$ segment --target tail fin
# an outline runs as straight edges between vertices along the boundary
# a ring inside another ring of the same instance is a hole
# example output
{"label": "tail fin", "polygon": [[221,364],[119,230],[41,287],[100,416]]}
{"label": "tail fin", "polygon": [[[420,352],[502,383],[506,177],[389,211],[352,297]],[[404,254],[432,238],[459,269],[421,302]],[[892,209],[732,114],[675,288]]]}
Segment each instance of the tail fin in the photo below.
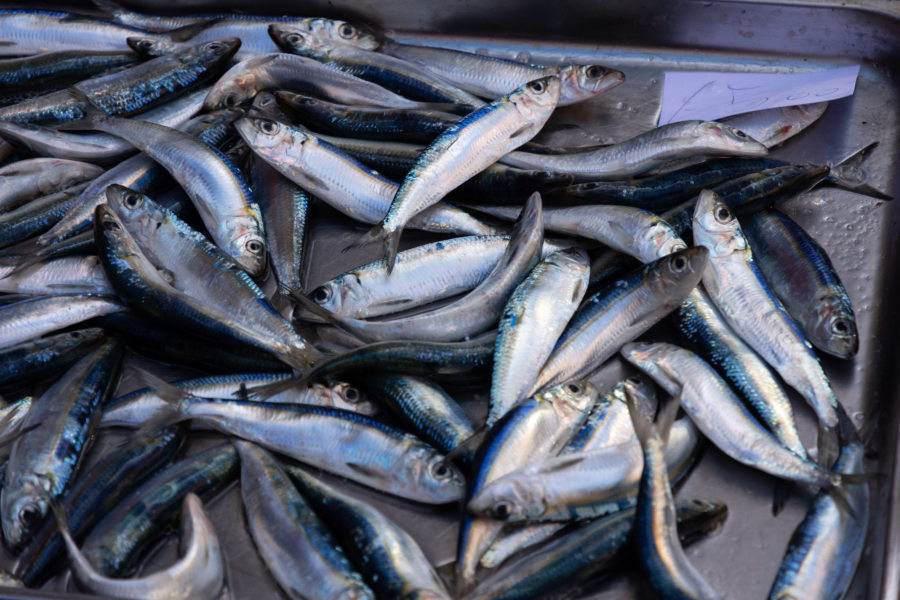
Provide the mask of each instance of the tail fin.
{"label": "tail fin", "polygon": [[861,149],[831,168],[826,180],[837,187],[883,200],[892,200],[891,196],[874,188],[866,183],[867,174],[862,164],[880,143],[876,141]]}
{"label": "tail fin", "polygon": [[395,264],[399,246],[400,237],[402,233],[402,228],[399,228],[383,232],[383,241],[387,272],[389,276],[391,274]]}
{"label": "tail fin", "polygon": [[70,86],[67,91],[76,101],[80,103],[83,114],[82,118],[57,125],[57,129],[64,130],[79,130],[90,129],[95,125],[100,123],[112,117],[94,103],[92,99],[83,91],[75,86]]}
{"label": "tail fin", "polygon": [[818,427],[817,448],[817,463],[825,469],[830,469],[837,459],[840,452],[840,445],[837,428],[826,428],[820,422]]}
{"label": "tail fin", "polygon": [[647,441],[659,435],[654,424],[642,413],[638,405],[633,391],[626,386],[625,391],[625,398],[628,409],[636,435],[643,448]]}
{"label": "tail fin", "polygon": [[186,392],[150,373],[141,369],[135,369],[136,375],[141,384],[153,390],[156,395],[166,403],[166,408],[157,415],[143,423],[137,431],[130,437],[123,440],[121,446],[126,447],[135,439],[143,439],[160,430],[191,418],[192,417],[183,413],[185,403],[192,397]]}

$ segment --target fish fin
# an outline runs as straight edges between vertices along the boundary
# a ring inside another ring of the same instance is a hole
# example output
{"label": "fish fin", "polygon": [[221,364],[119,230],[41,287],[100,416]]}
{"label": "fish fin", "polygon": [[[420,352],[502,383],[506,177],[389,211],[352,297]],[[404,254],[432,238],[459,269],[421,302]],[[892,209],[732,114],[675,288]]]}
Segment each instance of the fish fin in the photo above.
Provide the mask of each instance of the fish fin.
{"label": "fish fin", "polygon": [[556,471],[565,470],[573,467],[584,461],[586,457],[581,453],[574,453],[569,455],[561,456],[553,458],[553,469],[540,469],[542,474]]}
{"label": "fish fin", "polygon": [[161,429],[192,418],[192,417],[184,414],[183,410],[186,402],[193,397],[185,391],[140,368],[134,370],[137,379],[146,387],[151,389],[157,396],[166,403],[165,408],[157,415],[141,424],[134,436],[125,440],[121,446],[127,446],[132,439],[143,438],[148,436]]}
{"label": "fish fin", "polygon": [[638,439],[643,447],[648,440],[658,435],[654,424],[642,413],[632,390],[625,386],[625,399],[635,432]]}
{"label": "fish fin", "polygon": [[92,0],[92,4],[107,17],[111,17],[115,20],[118,15],[125,13],[129,13],[133,12],[125,8],[121,5],[111,0]]}
{"label": "fish fin", "polygon": [[402,233],[402,227],[383,234],[384,256],[385,254],[386,268],[389,276],[392,272],[396,260],[396,256],[398,252],[400,237]]}
{"label": "fish fin", "polygon": [[195,36],[221,20],[222,19],[211,19],[202,21],[183,26],[164,33],[172,42],[185,42],[189,41]]}
{"label": "fish fin", "polygon": [[774,486],[773,493],[772,512],[773,516],[777,516],[783,509],[787,500],[792,494],[796,487],[794,483],[790,481],[776,478]]}
{"label": "fish fin", "polygon": [[313,301],[304,295],[290,292],[290,297],[295,303],[295,305],[313,316],[322,319],[341,330],[355,337],[362,342],[366,341],[364,336],[360,336],[355,327],[346,323],[338,316],[317,304]]}
{"label": "fish fin", "polygon": [[532,124],[527,124],[516,130],[508,137],[513,140],[529,132],[529,130],[533,128]]}
{"label": "fish fin", "polygon": [[342,254],[371,245],[383,237],[383,224],[379,223],[365,233],[356,241],[344,247],[341,251]]}
{"label": "fish fin", "polygon": [[58,124],[56,128],[62,130],[80,130],[91,129],[92,125],[102,122],[112,117],[95,104],[85,92],[75,86],[70,86],[67,90],[72,97],[78,102],[83,103],[84,116],[80,119]]}
{"label": "fish fin", "polygon": [[354,462],[344,461],[345,465],[352,470],[364,476],[376,479],[383,479],[383,473],[375,470],[365,465]]}
{"label": "fish fin", "polygon": [[[832,499],[841,511],[849,515],[851,518],[856,519],[858,515],[851,505],[844,489],[837,484],[826,487],[824,490]],[[836,474],[839,482],[843,482],[843,475]]]}
{"label": "fish fin", "polygon": [[817,446],[817,463],[825,469],[830,469],[838,457],[840,450],[840,445],[837,428],[831,428],[825,427],[820,423],[818,427]]}
{"label": "fish fin", "polygon": [[883,200],[892,200],[891,196],[871,186],[866,182],[867,172],[861,166],[879,144],[878,140],[854,153],[836,165],[832,166],[826,179],[831,184],[837,187]]}
{"label": "fish fin", "polygon": [[445,459],[449,462],[457,463],[458,462],[468,462],[484,441],[486,435],[491,427],[485,424],[477,429],[467,438],[461,442],[454,448],[445,454]]}
{"label": "fish fin", "polygon": [[262,401],[266,401],[272,397],[278,395],[296,387],[307,385],[309,378],[305,375],[287,378],[283,380],[255,387],[248,390],[243,390],[244,395],[241,399],[258,402]]}

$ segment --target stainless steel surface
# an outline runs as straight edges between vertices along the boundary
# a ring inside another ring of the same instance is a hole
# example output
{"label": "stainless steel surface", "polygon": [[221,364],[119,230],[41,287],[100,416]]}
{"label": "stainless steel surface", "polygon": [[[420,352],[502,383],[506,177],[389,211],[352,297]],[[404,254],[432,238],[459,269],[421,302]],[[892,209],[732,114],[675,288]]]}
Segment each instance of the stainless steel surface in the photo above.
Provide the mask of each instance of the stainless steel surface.
{"label": "stainless steel surface", "polygon": [[[578,124],[580,129],[553,133],[549,142],[586,144],[623,139],[654,126],[663,71],[675,69],[786,72],[860,63],[862,67],[855,96],[833,102],[817,123],[773,152],[773,156],[797,162],[835,163],[874,140],[882,142],[865,165],[870,184],[894,196],[900,195],[900,113],[900,22],[895,18],[897,2],[802,2],[573,0],[562,10],[537,0],[437,3],[404,0],[312,1],[291,7],[275,2],[189,0],[178,4],[180,12],[217,12],[230,8],[277,14],[285,12],[359,19],[396,30],[399,40],[443,45],[551,64],[563,61],[597,62],[624,71],[628,79],[622,86],[588,103],[560,109],[553,122]],[[849,363],[823,356],[823,363],[838,395],[858,426],[865,426],[873,456],[869,470],[885,474],[873,481],[873,505],[868,547],[848,598],[895,600],[900,592],[900,465],[895,459],[900,447],[900,372],[897,268],[900,263],[900,205],[825,188],[788,201],[782,208],[822,243],[843,279],[856,310],[860,334],[860,354]],[[765,598],[794,527],[803,518],[811,492],[799,489],[776,518],[770,512],[774,479],[739,465],[710,446],[677,496],[722,500],[729,506],[729,517],[722,530],[687,550],[690,558],[715,589],[731,600]],[[225,543],[235,598],[271,598],[280,594],[253,547],[243,521],[238,490],[230,489],[209,510]],[[346,484],[408,528],[437,566],[454,561],[459,508],[450,506],[438,512]],[[341,255],[330,250],[356,240],[362,230],[321,205],[314,211],[306,289],[371,258],[373,250],[359,249]],[[633,572],[593,588],[586,598],[639,598],[640,578]],[[812,412],[793,395],[800,433],[807,446],[814,447],[815,427]],[[604,390],[626,371],[622,363],[615,359],[592,378]],[[175,545],[172,540],[149,561],[149,570],[172,563]],[[459,392],[472,414],[483,414],[484,392],[474,398],[468,390]],[[145,0],[128,4],[148,11],[165,11],[172,3]],[[662,327],[643,337],[650,340],[672,335]],[[434,237],[403,236],[405,247]],[[136,385],[130,376],[120,386],[123,391]]]}

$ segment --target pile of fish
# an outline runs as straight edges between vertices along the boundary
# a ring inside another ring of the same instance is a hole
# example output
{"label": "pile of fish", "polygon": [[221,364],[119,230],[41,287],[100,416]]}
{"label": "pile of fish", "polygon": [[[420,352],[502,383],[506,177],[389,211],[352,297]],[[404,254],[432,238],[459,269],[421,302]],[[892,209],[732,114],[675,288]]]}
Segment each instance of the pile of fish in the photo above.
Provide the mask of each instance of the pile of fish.
{"label": "pile of fish", "polygon": [[[8,582],[39,588],[68,568],[77,588],[121,598],[218,598],[230,587],[223,529],[246,526],[271,576],[289,598],[480,599],[544,598],[556,593],[590,594],[596,581],[634,564],[662,597],[719,598],[682,550],[724,521],[727,507],[710,499],[674,502],[671,488],[687,478],[704,438],[734,460],[773,476],[812,500],[772,585],[771,598],[839,598],[850,584],[864,545],[870,506],[862,443],[820,365],[818,352],[852,360],[859,343],[851,303],[825,251],[775,204],[823,182],[881,197],[857,177],[869,147],[836,166],[790,164],[767,157],[768,150],[816,120],[826,105],[810,105],[718,122],[686,121],[662,126],[612,145],[574,148],[549,145],[539,136],[558,107],[588,101],[623,83],[628,73],[589,63],[542,66],[436,47],[403,44],[361,25],[330,19],[247,16],[163,17],[137,14],[103,2],[104,19],[32,10],[0,11],[0,377],[3,469],[0,515],[5,546],[18,557]],[[363,485],[413,508],[460,512],[456,566],[439,572],[402,523],[356,496]],[[344,253],[384,256],[318,283],[305,280],[308,264]],[[815,461],[800,440],[788,395],[790,387],[808,403],[820,423]],[[204,508],[237,480],[246,522],[212,523]],[[176,529],[182,535],[178,560],[161,571],[139,572],[144,556]],[[307,248],[308,229],[330,209],[355,234]],[[619,354],[634,372],[607,391],[587,379]],[[111,428],[130,432],[98,458],[91,442]],[[121,372],[146,387],[117,396]],[[169,367],[195,375],[173,383]],[[670,322],[678,337],[653,326]]]}

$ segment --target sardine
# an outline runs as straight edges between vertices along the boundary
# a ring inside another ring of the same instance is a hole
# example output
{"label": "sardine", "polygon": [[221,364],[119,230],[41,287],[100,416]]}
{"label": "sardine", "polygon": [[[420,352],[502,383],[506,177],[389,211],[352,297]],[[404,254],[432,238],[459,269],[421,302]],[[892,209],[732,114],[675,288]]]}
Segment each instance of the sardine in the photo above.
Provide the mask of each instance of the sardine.
{"label": "sardine", "polygon": [[51,335],[23,343],[0,351],[0,387],[14,386],[28,384],[59,372],[75,362],[105,338],[105,332],[97,327],[77,330]]}
{"label": "sardine", "polygon": [[0,348],[5,349],[95,317],[125,310],[124,306],[117,300],[109,297],[88,295],[66,294],[31,298],[0,307]]}
{"label": "sardine", "polygon": [[104,172],[102,168],[85,162],[52,158],[34,158],[15,162],[0,169],[0,211],[8,211],[29,200],[63,191],[80,183],[92,180]]}

